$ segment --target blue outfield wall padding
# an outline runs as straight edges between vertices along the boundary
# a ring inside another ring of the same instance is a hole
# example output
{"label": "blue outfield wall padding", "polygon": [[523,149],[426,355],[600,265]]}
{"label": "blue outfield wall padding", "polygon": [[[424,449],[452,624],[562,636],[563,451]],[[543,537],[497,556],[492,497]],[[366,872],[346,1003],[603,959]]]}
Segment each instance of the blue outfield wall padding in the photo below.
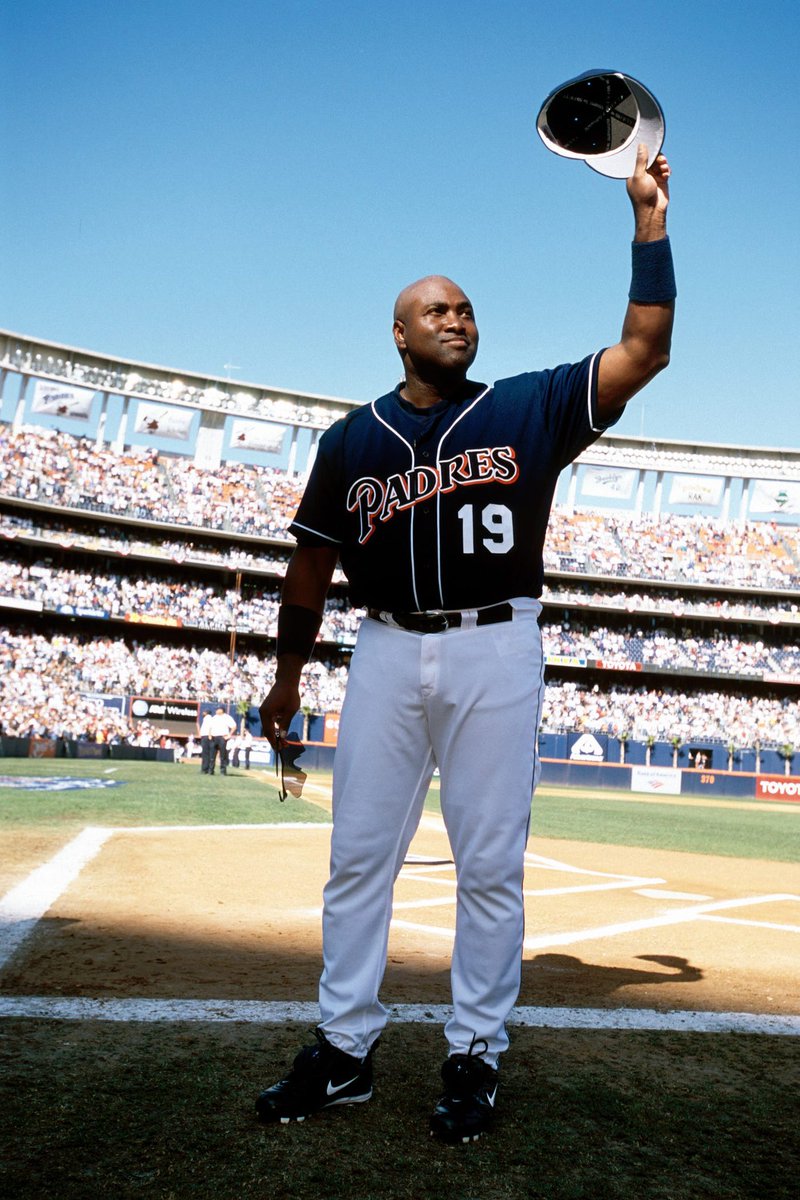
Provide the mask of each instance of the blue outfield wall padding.
{"label": "blue outfield wall padding", "polygon": [[694,770],[686,770],[682,772],[681,793],[685,795],[712,795],[755,799],[755,779],[753,775],[738,772]]}
{"label": "blue outfield wall padding", "polygon": [[325,719],[324,715],[318,714],[313,714],[309,717],[308,724],[308,740],[315,742],[322,742],[324,738],[325,724]]}
{"label": "blue outfield wall padding", "polygon": [[28,757],[30,741],[29,737],[3,736],[0,739],[0,757]]}
{"label": "blue outfield wall padding", "polygon": [[[630,742],[626,747],[626,763],[574,761],[551,755],[541,757],[541,784],[625,791],[631,791],[632,766],[644,764],[638,752],[645,750],[641,743]],[[756,775],[754,771],[715,769],[714,765],[701,769],[687,768],[679,757],[681,768],[681,794],[685,796],[711,796],[756,799]],[[59,740],[55,745],[55,756],[88,759],[122,759],[165,762],[174,761],[174,751],[153,747],[137,747],[124,744],[98,744]],[[334,762],[335,746],[309,741],[299,764],[305,771],[331,771]],[[3,736],[0,740],[0,757],[28,757],[31,739]],[[762,773],[783,777],[786,765],[777,752],[765,751],[761,757]],[[566,746],[568,736],[547,734],[539,737],[540,755],[545,747]],[[664,751],[669,750],[668,761],[657,762],[653,756],[652,766],[672,766],[672,747],[659,743]],[[740,762],[750,764],[750,752],[736,752],[734,763]],[[302,735],[302,714],[291,723],[293,730]],[[619,751],[617,740],[611,739],[609,748],[615,757]],[[713,762],[723,761],[722,754],[714,754]],[[727,750],[723,759],[727,765]]]}
{"label": "blue outfield wall padding", "polygon": [[297,763],[304,771],[316,770],[332,770],[335,748],[336,747],[317,743],[306,743],[306,747],[302,756],[298,758]]}
{"label": "blue outfield wall padding", "polygon": [[[542,759],[541,784],[630,791],[632,771],[629,765],[621,766],[617,764],[576,762],[565,760]],[[681,794],[688,796],[710,796],[754,799],[756,790],[755,775],[749,773],[706,770],[681,769]],[[669,802],[671,796],[663,795],[664,802]]]}
{"label": "blue outfield wall padding", "polygon": [[[761,754],[761,774],[783,775],[785,771],[785,761],[777,751],[773,749],[764,749]],[[792,762],[796,765],[800,760],[800,754],[797,754]]]}
{"label": "blue outfield wall padding", "polygon": [[565,786],[581,786],[589,788],[602,788],[630,790],[631,780],[631,771],[629,767],[602,763],[573,762],[568,760],[542,760],[541,782]]}

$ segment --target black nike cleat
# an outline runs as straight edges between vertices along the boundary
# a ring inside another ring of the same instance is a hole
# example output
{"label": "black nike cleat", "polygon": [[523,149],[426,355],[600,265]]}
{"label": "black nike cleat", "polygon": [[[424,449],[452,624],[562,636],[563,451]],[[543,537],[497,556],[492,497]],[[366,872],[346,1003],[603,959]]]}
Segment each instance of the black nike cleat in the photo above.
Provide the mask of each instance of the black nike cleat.
{"label": "black nike cleat", "polygon": [[[480,1055],[486,1051],[486,1043],[474,1039],[467,1054],[454,1054],[444,1062],[441,1071],[445,1089],[432,1114],[430,1124],[431,1135],[448,1144],[466,1143],[477,1140],[491,1126],[498,1085],[498,1071],[484,1062]],[[483,1045],[483,1051],[476,1051],[476,1045]]]}
{"label": "black nike cleat", "polygon": [[295,1058],[293,1065],[287,1076],[260,1094],[256,1101],[256,1114],[263,1123],[303,1121],[307,1116],[333,1106],[366,1102],[372,1097],[372,1049],[363,1062],[331,1045],[320,1028],[313,1031],[317,1044],[304,1047]]}

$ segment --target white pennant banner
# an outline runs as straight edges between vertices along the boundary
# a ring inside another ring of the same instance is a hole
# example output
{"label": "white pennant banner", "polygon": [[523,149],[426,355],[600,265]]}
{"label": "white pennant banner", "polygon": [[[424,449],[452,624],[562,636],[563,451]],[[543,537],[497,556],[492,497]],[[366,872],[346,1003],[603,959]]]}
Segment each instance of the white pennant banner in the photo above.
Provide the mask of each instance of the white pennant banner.
{"label": "white pennant banner", "polygon": [[676,475],[672,478],[669,496],[669,504],[691,504],[714,505],[719,504],[722,492],[723,482],[722,478],[691,475]]}
{"label": "white pennant banner", "polygon": [[179,440],[185,440],[189,437],[191,426],[195,413],[191,410],[147,402],[139,402],[136,415],[135,432],[149,434]]}
{"label": "white pennant banner", "polygon": [[778,481],[756,480],[751,485],[751,494],[749,508],[750,513],[783,513],[796,514],[800,513],[800,483]]}
{"label": "white pennant banner", "polygon": [[581,491],[583,496],[627,500],[631,498],[637,474],[634,470],[619,468],[591,467],[586,467],[582,477]]}
{"label": "white pennant banner", "polygon": [[87,420],[89,417],[95,392],[87,389],[44,380],[35,380],[31,409],[32,412]]}
{"label": "white pennant banner", "polygon": [[273,454],[277,454],[282,451],[287,427],[269,422],[238,420],[232,422],[230,444],[231,448],[235,448],[261,451]]}

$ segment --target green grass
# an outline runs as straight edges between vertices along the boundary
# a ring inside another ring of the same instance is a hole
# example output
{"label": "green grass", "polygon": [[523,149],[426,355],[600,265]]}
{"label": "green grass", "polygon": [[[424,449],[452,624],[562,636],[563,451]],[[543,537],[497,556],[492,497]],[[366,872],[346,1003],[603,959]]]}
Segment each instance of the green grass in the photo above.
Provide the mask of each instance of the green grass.
{"label": "green grass", "polygon": [[[726,800],[720,807],[706,805],[701,798],[681,804],[670,803],[666,797],[655,802],[652,797],[637,799],[636,794],[607,790],[547,787],[537,789],[532,806],[531,837],[567,840],[793,863],[800,861],[800,805],[785,804],[778,812],[769,802]],[[426,809],[439,812],[439,788],[436,782],[427,797]]]}
{"label": "green grass", "polygon": [[100,1200],[107,1197],[171,1200],[582,1200],[795,1200],[800,1169],[800,1133],[793,1106],[800,1084],[800,1038],[516,1029],[502,1073],[496,1128],[477,1145],[447,1147],[429,1140],[426,1122],[439,1089],[438,1069],[445,1049],[440,1030],[427,1026],[390,1026],[376,1055],[376,1094],[369,1104],[334,1110],[292,1126],[260,1127],[254,1119],[253,1101],[260,1088],[278,1078],[308,1034],[300,1027],[59,1023],[15,1020],[4,1022],[5,1067],[0,1085],[0,1188],[15,1200]]}
{"label": "green grass", "polygon": [[607,844],[679,851],[780,862],[800,862],[800,806],[786,805],[778,812],[765,803],[754,808],[755,801],[728,800],[725,807],[707,806],[700,798],[694,803],[673,804],[665,798],[654,804],[651,800],[637,802],[635,796],[623,800],[618,794],[587,791],[580,795],[542,788],[534,798],[531,832],[536,837],[589,841]]}
{"label": "green grass", "polygon": [[[0,1023],[0,1191],[16,1200],[101,1200],[112,1195],[120,1200],[543,1200],[794,1200],[800,1175],[800,1132],[793,1103],[800,1090],[800,1038],[512,1028],[512,1049],[504,1062],[496,1128],[476,1146],[445,1148],[427,1138],[427,1118],[439,1089],[438,1068],[445,1049],[441,1030],[425,1025],[389,1025],[376,1058],[376,1095],[370,1104],[336,1110],[288,1127],[259,1127],[252,1115],[257,1090],[281,1076],[308,1035],[302,1027],[219,1023],[60,1022],[7,1018]],[[323,809],[301,800],[279,804],[272,776],[241,772],[208,780],[195,768],[135,762],[5,760],[0,775],[114,778],[125,786],[95,791],[36,792],[0,787],[0,827],[13,838],[15,828],[79,829],[87,825],[198,824],[329,820]],[[671,804],[546,788],[534,800],[533,835],[797,861],[800,810]],[[438,788],[433,787],[428,804],[438,807]]]}
{"label": "green grass", "polygon": [[[122,786],[99,790],[54,792],[18,790],[0,785],[0,826],[58,826],[66,830],[79,829],[89,824],[116,825],[169,824],[254,824],[293,821],[328,822],[329,814],[308,799],[279,801],[272,771],[233,771],[227,776],[203,777],[195,766],[125,761],[0,759],[0,775],[92,778],[118,781]],[[546,787],[537,791],[532,808],[532,836],[785,862],[800,862],[800,805],[786,805],[777,810],[767,802],[729,800],[719,807],[705,805],[702,799],[675,805],[666,797],[656,802],[626,793]],[[429,811],[439,811],[438,781],[433,784],[426,805]],[[311,774],[309,784],[330,785],[330,773]]]}
{"label": "green grass", "polygon": [[0,786],[0,826],[58,826],[67,829],[79,829],[89,825],[135,825],[254,824],[295,821],[324,822],[330,817],[315,804],[289,797],[284,803],[280,803],[273,771],[232,771],[226,776],[202,776],[197,766],[129,761],[1,759],[0,776],[97,779],[113,781],[121,785],[98,790],[36,791]]}

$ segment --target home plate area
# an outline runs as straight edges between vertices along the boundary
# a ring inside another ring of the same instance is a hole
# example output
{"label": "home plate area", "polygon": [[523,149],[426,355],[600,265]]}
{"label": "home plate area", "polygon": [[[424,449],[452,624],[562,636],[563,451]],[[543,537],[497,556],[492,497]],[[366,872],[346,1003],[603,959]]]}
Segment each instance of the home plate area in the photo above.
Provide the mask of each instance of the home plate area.
{"label": "home plate area", "polygon": [[[594,1004],[788,1013],[796,1012],[800,983],[800,869],[794,866],[582,843],[531,840],[526,858],[524,895],[526,920],[520,1005]],[[397,951],[418,937],[433,955],[436,940],[451,951],[455,924],[455,874],[453,865],[432,854],[410,853],[396,887],[391,943]]]}
{"label": "home plate area", "polygon": [[[328,825],[95,830],[87,860],[72,866],[60,885],[55,874],[47,909],[37,914],[20,903],[5,914],[19,923],[0,983],[0,998],[70,997],[106,1001],[185,1001],[313,1005],[321,965],[320,914],[329,850]],[[758,1014],[787,1017],[796,1025],[800,973],[800,866],[578,842],[531,839],[527,852],[524,890],[526,922],[520,1007]],[[425,814],[397,882],[382,1000],[390,1007],[448,1005],[449,967],[455,927],[456,878],[441,818]]]}

